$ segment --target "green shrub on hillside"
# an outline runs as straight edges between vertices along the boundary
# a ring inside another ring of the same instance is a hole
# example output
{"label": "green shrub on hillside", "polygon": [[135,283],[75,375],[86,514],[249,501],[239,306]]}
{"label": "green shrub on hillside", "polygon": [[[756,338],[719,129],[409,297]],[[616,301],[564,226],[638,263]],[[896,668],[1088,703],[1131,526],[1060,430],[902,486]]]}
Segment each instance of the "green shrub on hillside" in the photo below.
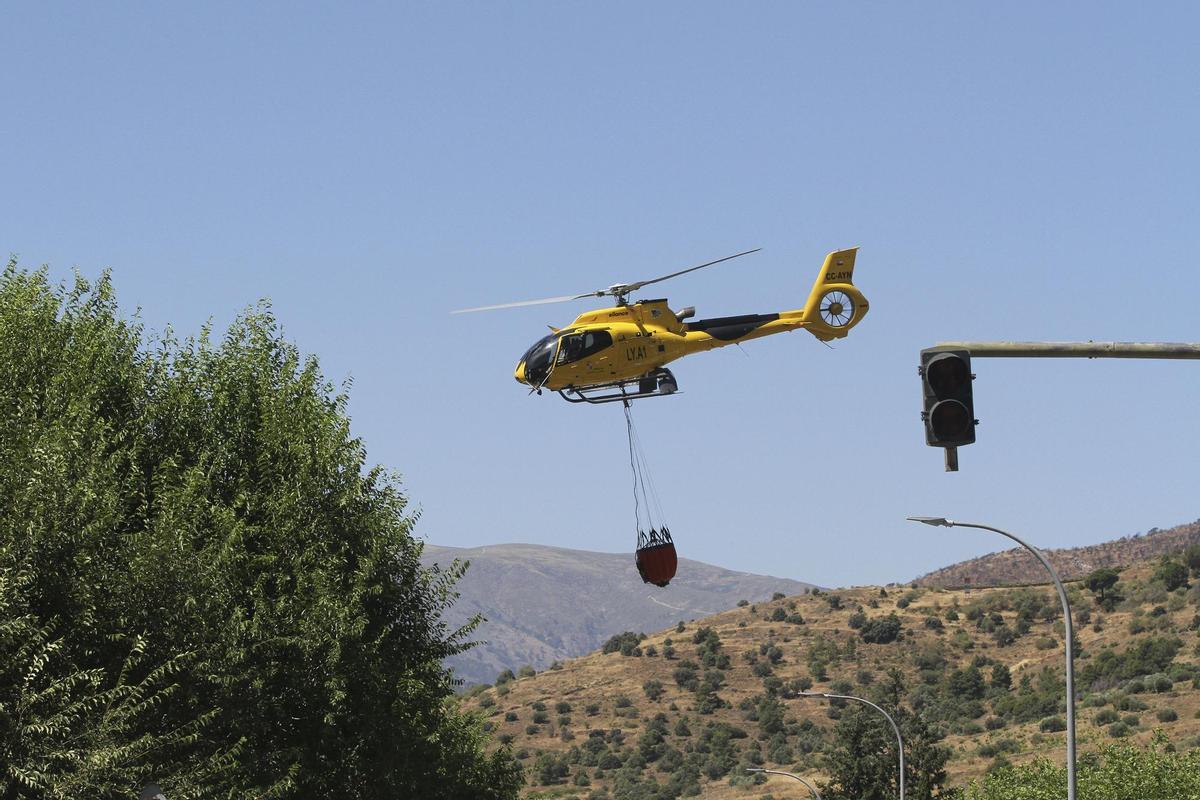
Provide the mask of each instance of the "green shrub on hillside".
{"label": "green shrub on hillside", "polygon": [[602,654],[619,652],[624,656],[642,656],[642,651],[638,644],[645,638],[645,633],[637,633],[630,631],[625,631],[609,638],[602,647]]}
{"label": "green shrub on hillside", "polygon": [[900,619],[893,613],[885,617],[871,619],[864,624],[859,633],[863,641],[875,644],[886,644],[894,641],[900,636],[902,627]]}
{"label": "green shrub on hillside", "polygon": [[1170,557],[1164,557],[1155,571],[1153,579],[1162,583],[1165,589],[1169,592],[1182,587],[1186,587],[1188,582],[1188,568],[1182,563]]}
{"label": "green shrub on hillside", "polygon": [[1149,637],[1135,641],[1119,654],[1111,649],[1102,650],[1092,657],[1079,674],[1081,687],[1095,691],[1111,687],[1123,680],[1164,671],[1169,667],[1182,645],[1182,641],[1174,637]]}

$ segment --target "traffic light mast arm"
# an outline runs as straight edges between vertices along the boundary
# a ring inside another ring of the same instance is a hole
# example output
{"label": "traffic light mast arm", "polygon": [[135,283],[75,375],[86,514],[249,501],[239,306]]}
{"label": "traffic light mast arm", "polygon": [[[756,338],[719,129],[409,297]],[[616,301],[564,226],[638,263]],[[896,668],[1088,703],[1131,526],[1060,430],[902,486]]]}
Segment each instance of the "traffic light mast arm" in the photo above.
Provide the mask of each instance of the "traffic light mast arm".
{"label": "traffic light mast arm", "polygon": [[[955,341],[938,343],[921,351],[920,373],[923,381],[924,408],[923,415],[927,445],[944,448],[946,471],[958,471],[957,447],[975,442],[974,407],[970,381],[975,376],[969,372],[971,357],[1026,358],[1106,358],[1200,360],[1200,343],[1103,342],[1071,342]],[[949,374],[959,376],[957,381],[943,380]],[[969,379],[961,380],[963,374],[969,375]]]}
{"label": "traffic light mast arm", "polygon": [[1192,343],[1093,342],[1023,342],[995,341],[963,342],[938,342],[935,347],[940,348],[969,350],[971,357],[1109,358],[1182,359],[1200,359],[1200,344]]}

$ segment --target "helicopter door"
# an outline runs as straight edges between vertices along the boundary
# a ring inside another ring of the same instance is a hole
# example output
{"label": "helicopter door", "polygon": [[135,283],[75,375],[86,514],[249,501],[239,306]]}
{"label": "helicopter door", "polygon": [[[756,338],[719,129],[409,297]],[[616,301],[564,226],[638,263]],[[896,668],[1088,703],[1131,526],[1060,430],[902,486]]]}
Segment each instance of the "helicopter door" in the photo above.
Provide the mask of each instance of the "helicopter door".
{"label": "helicopter door", "polygon": [[562,337],[557,359],[557,364],[563,364],[581,361],[597,354],[612,345],[612,335],[606,330],[588,330]]}

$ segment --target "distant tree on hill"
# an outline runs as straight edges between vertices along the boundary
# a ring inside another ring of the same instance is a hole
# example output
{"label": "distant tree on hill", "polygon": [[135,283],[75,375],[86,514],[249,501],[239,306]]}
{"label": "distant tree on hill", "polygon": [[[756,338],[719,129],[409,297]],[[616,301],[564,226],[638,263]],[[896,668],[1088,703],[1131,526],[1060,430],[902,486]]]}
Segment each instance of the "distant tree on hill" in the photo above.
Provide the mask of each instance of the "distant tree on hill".
{"label": "distant tree on hill", "polygon": [[602,647],[602,653],[607,654],[619,651],[623,656],[641,656],[642,652],[639,644],[645,638],[645,634],[641,634],[630,631],[625,631],[609,638]]}
{"label": "distant tree on hill", "polygon": [[[829,781],[822,789],[822,796],[832,798],[865,798],[885,800],[896,796],[898,791],[898,763],[897,742],[893,729],[878,711],[859,703],[852,703],[843,713],[834,731],[834,746],[828,754]],[[951,751],[938,743],[941,737],[931,729],[922,717],[902,708],[889,707],[888,711],[900,726],[905,747],[905,764],[906,798],[913,800],[930,800],[944,796],[945,766]],[[878,696],[874,700],[883,705],[885,698]]]}
{"label": "distant tree on hill", "polygon": [[1099,568],[1088,575],[1084,582],[1086,587],[1097,595],[1096,602],[1107,610],[1112,610],[1120,598],[1112,590],[1119,581],[1119,572],[1112,568]]}
{"label": "distant tree on hill", "polygon": [[1187,586],[1188,570],[1182,563],[1172,558],[1164,557],[1156,569],[1154,575],[1154,580],[1161,581],[1166,589],[1170,591]]}
{"label": "distant tree on hill", "polygon": [[1189,569],[1193,577],[1200,577],[1200,543],[1193,543],[1186,548],[1183,554],[1183,560],[1185,564]]}
{"label": "distant tree on hill", "polygon": [[901,632],[901,620],[892,612],[889,616],[868,620],[860,630],[860,635],[864,642],[879,644],[885,644],[897,640]]}

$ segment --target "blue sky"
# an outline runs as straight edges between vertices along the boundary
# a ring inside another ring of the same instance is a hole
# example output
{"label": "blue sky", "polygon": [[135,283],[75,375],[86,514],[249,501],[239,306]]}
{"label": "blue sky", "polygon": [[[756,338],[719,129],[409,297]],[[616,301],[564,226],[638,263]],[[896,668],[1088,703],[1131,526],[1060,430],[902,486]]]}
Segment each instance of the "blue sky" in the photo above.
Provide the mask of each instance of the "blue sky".
{"label": "blue sky", "polygon": [[826,252],[861,245],[856,281],[872,301],[871,316],[832,351],[801,332],[707,354],[673,365],[682,394],[634,409],[660,496],[681,554],[728,567],[835,585],[897,581],[1006,544],[977,531],[931,529],[902,521],[909,514],[945,515],[1005,527],[1044,547],[1086,544],[1200,517],[1195,487],[1200,363],[976,360],[977,444],[960,452],[962,472],[943,473],[940,452],[922,444],[918,350],[945,339],[1197,341],[1200,79],[1193,38],[1200,16],[1193,4],[1062,4],[604,3],[155,4],[6,6],[1,27],[0,248],[59,277],[111,269],[122,306],[152,329],[194,333],[210,317],[219,329],[260,297],[270,298],[289,338],[320,359],[331,380],[353,379],[350,412],[372,460],[398,470],[423,515],[417,532],[432,543],[467,546],[515,540],[620,553],[634,547],[633,514],[621,409],[568,406],[555,396],[527,397],[510,375],[519,354],[546,330],[590,308],[585,302],[451,318],[454,308],[573,293],[662,274],[756,246],[763,252],[664,284],[661,293],[706,317],[799,307]]}

